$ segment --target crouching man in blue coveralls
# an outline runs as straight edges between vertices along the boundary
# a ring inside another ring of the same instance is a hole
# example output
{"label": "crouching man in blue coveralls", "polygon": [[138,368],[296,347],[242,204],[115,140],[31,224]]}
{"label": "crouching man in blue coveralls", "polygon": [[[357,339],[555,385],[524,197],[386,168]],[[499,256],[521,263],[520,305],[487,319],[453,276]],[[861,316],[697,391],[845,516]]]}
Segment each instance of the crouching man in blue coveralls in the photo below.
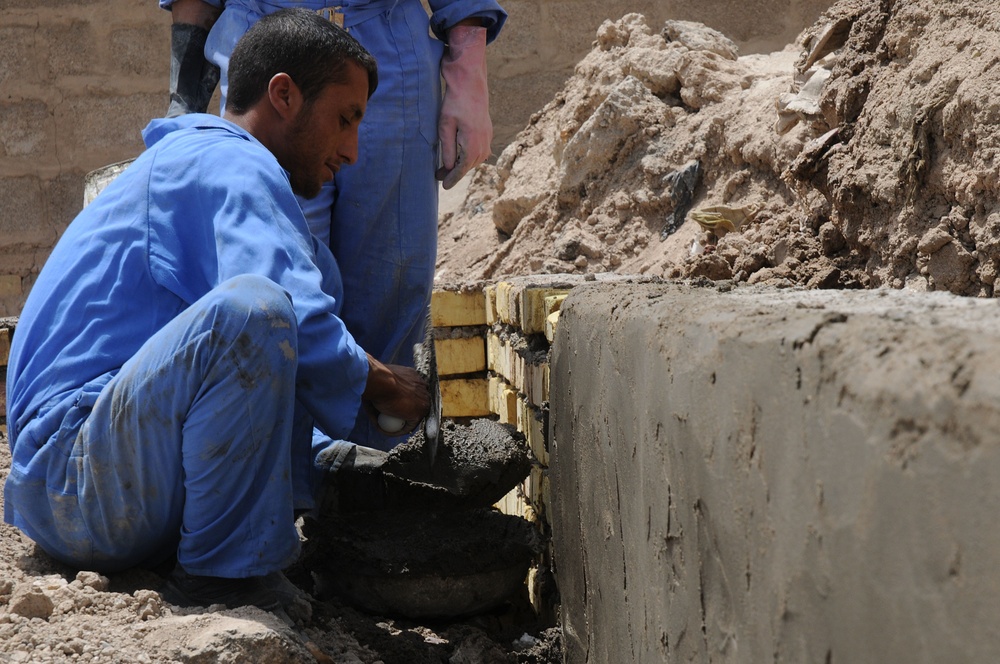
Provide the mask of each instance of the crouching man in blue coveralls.
{"label": "crouching man in blue coveralls", "polygon": [[[413,346],[423,340],[436,263],[439,179],[445,189],[451,188],[470,170],[489,157],[492,137],[485,49],[500,33],[508,16],[495,0],[316,0],[159,0],[159,5],[171,9],[173,19],[170,115],[205,111],[218,82],[224,109],[231,101],[230,52],[241,35],[260,18],[285,7],[308,8],[342,25],[378,60],[380,85],[370,102],[360,137],[359,163],[339,173],[312,199],[300,201],[312,233],[330,247],[341,268],[346,291],[341,317],[365,349],[381,361],[413,366]],[[385,436],[361,416],[348,439],[361,445],[388,450],[405,438]]]}
{"label": "crouching man in blue coveralls", "polygon": [[299,554],[295,512],[314,508],[329,468],[311,442],[314,425],[333,439],[346,438],[360,409],[405,419],[411,430],[429,409],[427,384],[414,369],[379,363],[358,346],[338,316],[344,291],[330,248],[312,238],[295,195],[314,196],[337,171],[357,159],[358,127],[378,80],[375,60],[346,32],[308,10],[284,10],[259,21],[235,47],[229,69],[229,98],[225,118],[196,113],[152,122],[143,133],[148,149],[72,222],[47,261],[23,309],[11,349],[8,373],[8,409],[13,465],[5,487],[5,520],[21,529],[51,556],[73,567],[109,572],[177,557],[164,594],[177,604],[280,607],[288,583],[281,573]]}

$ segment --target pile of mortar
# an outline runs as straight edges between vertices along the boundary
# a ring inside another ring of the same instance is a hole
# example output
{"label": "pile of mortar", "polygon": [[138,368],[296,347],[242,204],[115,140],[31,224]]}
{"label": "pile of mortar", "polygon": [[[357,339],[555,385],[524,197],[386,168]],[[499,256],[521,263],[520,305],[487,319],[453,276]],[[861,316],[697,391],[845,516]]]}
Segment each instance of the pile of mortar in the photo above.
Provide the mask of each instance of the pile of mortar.
{"label": "pile of mortar", "polygon": [[391,452],[381,471],[355,471],[340,479],[317,520],[307,520],[303,529],[308,541],[302,563],[313,572],[318,594],[334,594],[365,611],[414,619],[453,619],[490,611],[502,605],[522,587],[532,558],[539,550],[538,532],[528,521],[517,516],[503,514],[491,507],[529,474],[531,459],[524,437],[511,426],[480,418],[467,425],[446,422],[434,464],[430,463],[420,430]]}

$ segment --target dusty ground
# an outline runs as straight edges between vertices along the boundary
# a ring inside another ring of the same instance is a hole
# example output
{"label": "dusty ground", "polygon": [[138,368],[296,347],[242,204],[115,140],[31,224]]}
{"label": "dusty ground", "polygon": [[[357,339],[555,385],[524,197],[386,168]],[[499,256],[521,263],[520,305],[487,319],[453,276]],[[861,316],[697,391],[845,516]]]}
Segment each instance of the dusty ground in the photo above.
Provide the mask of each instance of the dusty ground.
{"label": "dusty ground", "polygon": [[[740,57],[727,37],[698,24],[650,25],[636,13],[601,26],[594,47],[556,98],[538,113],[492,166],[479,169],[464,201],[442,219],[438,280],[494,279],[517,274],[603,271],[827,288],[893,287],[991,297],[1000,259],[998,81],[1000,6],[989,0],[841,0],[781,53]],[[738,232],[728,232],[704,208],[728,206]]]}
{"label": "dusty ground", "polygon": [[[157,591],[167,570],[138,570],[109,577],[71,570],[50,559],[9,525],[0,524],[0,662],[91,662],[97,664],[119,664],[183,662],[218,662],[275,664],[307,662],[499,664],[521,662],[537,664],[560,661],[557,630],[544,631],[535,621],[527,600],[521,597],[486,615],[464,621],[425,624],[365,614],[334,599],[311,602],[312,616],[290,627],[272,615],[253,608],[213,611],[180,609],[163,603]],[[10,456],[6,438],[0,435],[0,486],[9,472]],[[303,569],[292,569],[288,575],[301,587],[312,591],[311,575]]]}

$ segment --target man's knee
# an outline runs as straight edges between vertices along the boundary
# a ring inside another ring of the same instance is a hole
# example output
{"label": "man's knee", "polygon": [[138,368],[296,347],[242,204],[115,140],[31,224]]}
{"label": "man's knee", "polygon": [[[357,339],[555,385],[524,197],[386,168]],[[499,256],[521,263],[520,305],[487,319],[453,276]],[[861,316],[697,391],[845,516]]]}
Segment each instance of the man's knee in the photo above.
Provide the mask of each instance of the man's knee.
{"label": "man's knee", "polygon": [[212,327],[235,346],[238,354],[254,356],[253,362],[266,362],[271,358],[280,363],[293,363],[297,355],[297,322],[290,295],[273,281],[258,275],[240,275],[223,282],[213,292],[216,323]]}
{"label": "man's knee", "polygon": [[262,275],[246,274],[230,278],[219,285],[214,292],[233,309],[246,312],[248,316],[260,313],[268,314],[277,321],[281,318],[293,326],[296,319],[290,295],[278,284]]}

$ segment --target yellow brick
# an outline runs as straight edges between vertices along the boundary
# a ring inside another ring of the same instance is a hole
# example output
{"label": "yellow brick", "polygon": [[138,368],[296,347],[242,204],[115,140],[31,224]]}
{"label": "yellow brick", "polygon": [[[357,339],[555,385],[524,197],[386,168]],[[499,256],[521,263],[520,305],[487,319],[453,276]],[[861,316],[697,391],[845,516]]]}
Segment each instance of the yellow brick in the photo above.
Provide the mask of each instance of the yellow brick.
{"label": "yellow brick", "polygon": [[515,425],[517,421],[518,395],[500,376],[491,376],[488,381],[488,403],[491,413],[498,415],[500,422]]}
{"label": "yellow brick", "polygon": [[497,414],[499,411],[499,405],[500,396],[502,393],[502,380],[499,376],[493,375],[488,376],[488,407],[491,413]]}
{"label": "yellow brick", "polygon": [[442,403],[442,416],[447,417],[483,417],[490,414],[488,403],[488,381],[484,378],[477,379],[441,379],[440,384]]}
{"label": "yellow brick", "polygon": [[524,434],[531,450],[538,462],[547,467],[549,463],[544,427],[544,417],[540,410],[534,407],[524,399],[519,399],[517,428]]}
{"label": "yellow brick", "polygon": [[10,329],[2,329],[0,332],[0,367],[3,367],[7,365],[9,357],[10,345]]}
{"label": "yellow brick", "polygon": [[511,293],[513,286],[508,282],[501,282],[496,285],[496,299],[497,321],[511,325],[516,325],[515,317],[517,308],[513,305]]}
{"label": "yellow brick", "polygon": [[522,390],[530,403],[536,406],[541,406],[547,400],[548,396],[546,388],[546,374],[548,366],[547,362],[543,363],[526,365],[525,369],[525,381]]}
{"label": "yellow brick", "polygon": [[556,312],[560,311],[563,302],[569,294],[569,290],[563,290],[555,294],[544,297],[544,303],[543,307],[546,317]]}
{"label": "yellow brick", "polygon": [[485,371],[487,367],[486,358],[486,345],[482,337],[471,337],[469,338],[447,339],[435,339],[435,350],[439,375],[444,376]]}
{"label": "yellow brick", "polygon": [[518,515],[518,492],[517,487],[507,493],[501,501],[500,508],[505,514]]}
{"label": "yellow brick", "polygon": [[518,489],[515,487],[496,503],[494,506],[504,514],[520,516],[520,513],[518,507]]}
{"label": "yellow brick", "polygon": [[539,576],[537,568],[533,566],[529,568],[527,578],[525,582],[528,590],[528,599],[536,613],[540,613],[542,602],[540,591]]}
{"label": "yellow brick", "polygon": [[484,295],[481,291],[472,291],[464,292],[437,290],[432,293],[431,304],[431,320],[434,327],[476,326],[486,324],[487,320],[486,309],[486,301]]}
{"label": "yellow brick", "polygon": [[486,340],[487,350],[487,366],[489,370],[499,373],[500,359],[502,351],[502,342],[499,336],[493,333],[489,333]]}
{"label": "yellow brick", "polygon": [[542,401],[548,403],[550,398],[550,366],[547,362],[542,368]]}
{"label": "yellow brick", "polygon": [[532,466],[529,475],[524,481],[526,502],[538,511],[540,511],[542,503],[542,487],[543,469],[537,466]]}
{"label": "yellow brick", "polygon": [[523,290],[519,298],[520,327],[527,334],[544,333],[547,316],[556,309],[550,308],[560,306],[562,301],[559,297],[564,299],[569,291],[565,289],[556,289],[536,287],[528,287]]}
{"label": "yellow brick", "polygon": [[498,320],[496,305],[496,285],[489,285],[484,290],[486,322],[487,325],[494,325]]}
{"label": "yellow brick", "polygon": [[549,343],[553,344],[558,324],[560,313],[559,311],[554,311],[547,316],[545,323],[545,336]]}
{"label": "yellow brick", "polygon": [[497,403],[498,408],[496,413],[499,417],[500,422],[516,426],[517,420],[517,404],[518,400],[517,393],[507,385],[505,383],[501,388]]}

